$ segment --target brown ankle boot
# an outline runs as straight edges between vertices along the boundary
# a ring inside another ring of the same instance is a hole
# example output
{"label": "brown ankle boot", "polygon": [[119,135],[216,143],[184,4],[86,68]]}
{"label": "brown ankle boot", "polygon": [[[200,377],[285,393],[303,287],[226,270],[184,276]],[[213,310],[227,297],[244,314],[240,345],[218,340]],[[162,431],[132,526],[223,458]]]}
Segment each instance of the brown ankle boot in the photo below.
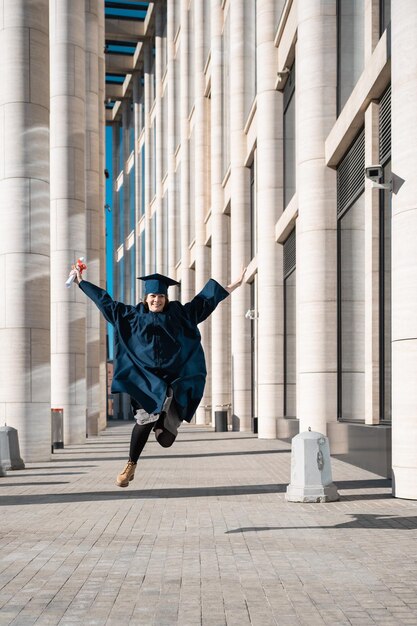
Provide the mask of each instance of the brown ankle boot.
{"label": "brown ankle boot", "polygon": [[127,487],[130,481],[132,481],[134,477],[136,466],[137,464],[129,460],[126,465],[122,472],[117,476],[116,483],[119,487]]}

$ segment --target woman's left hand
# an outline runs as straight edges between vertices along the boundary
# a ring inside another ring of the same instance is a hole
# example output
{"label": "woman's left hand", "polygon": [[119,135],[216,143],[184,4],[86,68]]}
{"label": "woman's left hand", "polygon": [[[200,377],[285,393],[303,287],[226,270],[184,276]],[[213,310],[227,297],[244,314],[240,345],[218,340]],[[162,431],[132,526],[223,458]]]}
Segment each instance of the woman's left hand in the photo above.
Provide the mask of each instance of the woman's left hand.
{"label": "woman's left hand", "polygon": [[248,267],[243,267],[241,270],[241,274],[239,278],[234,281],[229,285],[225,288],[231,293],[238,287],[242,284],[247,268]]}

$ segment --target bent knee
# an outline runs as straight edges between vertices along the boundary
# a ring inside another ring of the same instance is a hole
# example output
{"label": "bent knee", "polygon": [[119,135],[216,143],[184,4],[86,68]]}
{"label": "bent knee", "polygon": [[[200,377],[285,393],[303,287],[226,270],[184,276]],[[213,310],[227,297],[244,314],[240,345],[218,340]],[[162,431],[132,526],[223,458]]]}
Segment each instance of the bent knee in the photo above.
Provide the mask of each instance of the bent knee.
{"label": "bent knee", "polygon": [[171,446],[174,442],[176,438],[173,434],[166,430],[165,430],[161,432],[160,433],[156,432],[156,438],[158,442],[162,447],[167,448]]}

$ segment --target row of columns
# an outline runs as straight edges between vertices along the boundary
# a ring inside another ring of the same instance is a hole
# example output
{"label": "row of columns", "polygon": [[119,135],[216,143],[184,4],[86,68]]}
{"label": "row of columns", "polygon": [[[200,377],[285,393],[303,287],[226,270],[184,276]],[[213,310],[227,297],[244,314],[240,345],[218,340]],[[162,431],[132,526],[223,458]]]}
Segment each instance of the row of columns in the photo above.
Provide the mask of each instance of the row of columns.
{"label": "row of columns", "polygon": [[87,414],[99,426],[105,422],[105,403],[100,404],[100,389],[105,392],[105,356],[98,315],[78,289],[66,289],[65,282],[71,263],[79,256],[88,256],[90,281],[104,283],[99,264],[104,261],[103,224],[99,209],[104,197],[100,175],[104,168],[104,120],[102,107],[104,92],[104,4],[102,0],[55,0],[32,3],[8,0],[0,4],[0,53],[2,74],[0,85],[0,135],[1,139],[0,186],[1,205],[11,207],[9,212],[2,211],[0,249],[2,306],[0,316],[0,332],[3,351],[0,390],[0,411],[3,422],[18,429],[21,449],[25,462],[49,459],[51,442],[50,406],[64,409],[64,439],[67,444],[85,440]]}

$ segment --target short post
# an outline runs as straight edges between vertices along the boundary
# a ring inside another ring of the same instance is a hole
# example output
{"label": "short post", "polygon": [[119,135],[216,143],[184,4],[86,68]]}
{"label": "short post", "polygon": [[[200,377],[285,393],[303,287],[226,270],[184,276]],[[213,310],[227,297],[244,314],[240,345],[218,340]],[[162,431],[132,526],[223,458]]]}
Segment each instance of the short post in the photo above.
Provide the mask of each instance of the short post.
{"label": "short post", "polygon": [[327,502],[339,500],[339,495],[336,487],[332,480],[329,443],[327,438],[322,434],[310,430],[296,435],[292,440],[291,467],[291,483],[287,486],[286,500],[292,502]]}
{"label": "short post", "polygon": [[63,408],[51,408],[51,452],[53,453],[55,449],[60,449],[64,448],[63,429]]}
{"label": "short post", "polygon": [[3,470],[18,470],[26,468],[24,462],[20,455],[20,450],[18,438],[18,432],[15,428],[5,425],[4,427],[0,427],[0,462]]}
{"label": "short post", "polygon": [[227,421],[227,410],[221,410],[219,411],[215,411],[215,432],[227,432],[228,428]]}

